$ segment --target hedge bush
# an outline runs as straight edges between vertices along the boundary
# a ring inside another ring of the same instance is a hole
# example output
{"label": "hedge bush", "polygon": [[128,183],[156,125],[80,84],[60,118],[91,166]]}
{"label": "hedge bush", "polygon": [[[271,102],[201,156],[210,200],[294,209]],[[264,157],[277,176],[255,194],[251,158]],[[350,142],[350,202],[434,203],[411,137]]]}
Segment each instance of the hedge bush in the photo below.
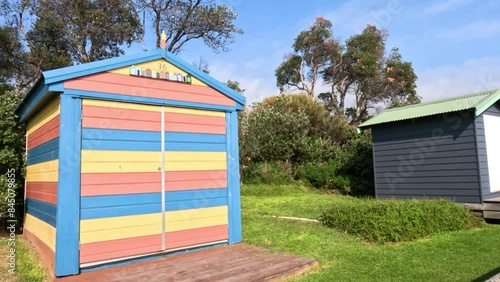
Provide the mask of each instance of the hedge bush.
{"label": "hedge bush", "polygon": [[244,183],[249,184],[275,184],[273,185],[288,184],[293,182],[292,175],[292,169],[290,163],[278,162],[261,162],[257,163],[251,162],[246,165],[242,166],[241,169],[242,179]]}
{"label": "hedge bush", "polygon": [[295,175],[295,179],[299,180],[303,180],[312,186],[316,188],[323,189],[334,189],[346,194],[350,193],[350,181],[348,178],[341,175],[336,175],[337,165],[332,161],[325,164],[319,164],[311,163],[301,166],[296,169]]}
{"label": "hedge bush", "polygon": [[355,236],[367,241],[379,243],[409,241],[443,232],[463,230],[481,226],[481,221],[472,215],[468,209],[462,206],[446,200],[385,200],[361,199],[357,202],[338,203],[323,213],[319,220],[326,226],[331,227]]}

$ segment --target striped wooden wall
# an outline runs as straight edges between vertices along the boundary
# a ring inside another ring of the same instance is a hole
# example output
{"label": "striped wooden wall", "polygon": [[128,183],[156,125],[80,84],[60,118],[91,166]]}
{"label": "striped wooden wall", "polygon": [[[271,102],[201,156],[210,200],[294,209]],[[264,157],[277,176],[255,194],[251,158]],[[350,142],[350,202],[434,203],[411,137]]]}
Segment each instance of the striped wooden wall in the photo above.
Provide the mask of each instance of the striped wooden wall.
{"label": "striped wooden wall", "polygon": [[165,250],[174,249],[227,240],[228,230],[226,139],[226,128],[225,113],[168,107],[164,108],[165,151],[164,155],[165,177],[165,207],[162,206],[162,180],[161,107],[135,104],[92,100],[83,100],[81,180],[80,263],[88,263],[162,251],[162,211],[164,207],[165,233]]}
{"label": "striped wooden wall", "polygon": [[36,245],[40,255],[44,262],[49,265],[49,269],[54,270],[54,254],[55,248],[56,226],[58,171],[60,108],[59,98],[55,98],[49,103],[37,114],[28,121],[27,126],[27,158],[26,181],[26,214],[24,226],[24,234]]}
{"label": "striped wooden wall", "polygon": [[[81,90],[91,92],[95,92],[145,98],[153,98],[195,103],[210,105],[229,106],[235,106],[236,102],[230,98],[203,83],[194,77],[192,84],[165,80],[128,75],[129,71],[128,67],[82,77],[64,82],[64,89]],[[145,63],[142,65],[148,65],[167,64],[171,71],[181,72],[184,76],[187,74],[162,59],[155,61]]]}

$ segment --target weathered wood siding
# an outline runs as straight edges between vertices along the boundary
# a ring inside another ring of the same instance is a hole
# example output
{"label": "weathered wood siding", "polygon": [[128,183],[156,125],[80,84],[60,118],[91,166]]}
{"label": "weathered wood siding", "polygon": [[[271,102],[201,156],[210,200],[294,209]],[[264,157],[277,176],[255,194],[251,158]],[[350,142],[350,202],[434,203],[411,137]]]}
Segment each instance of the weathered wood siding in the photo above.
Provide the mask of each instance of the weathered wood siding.
{"label": "weathered wood siding", "polygon": [[482,195],[484,200],[491,199],[499,196],[500,193],[491,193],[490,188],[488,167],[486,146],[485,137],[484,123],[483,116],[485,114],[491,115],[500,116],[500,106],[497,102],[497,104],[491,107],[481,115],[476,118],[476,126],[478,149],[478,154],[480,174],[480,180]]}
{"label": "weathered wood siding", "polygon": [[375,126],[372,129],[376,194],[378,198],[444,198],[459,202],[476,203],[481,202],[478,164],[475,133],[474,112],[453,113],[397,122]]}

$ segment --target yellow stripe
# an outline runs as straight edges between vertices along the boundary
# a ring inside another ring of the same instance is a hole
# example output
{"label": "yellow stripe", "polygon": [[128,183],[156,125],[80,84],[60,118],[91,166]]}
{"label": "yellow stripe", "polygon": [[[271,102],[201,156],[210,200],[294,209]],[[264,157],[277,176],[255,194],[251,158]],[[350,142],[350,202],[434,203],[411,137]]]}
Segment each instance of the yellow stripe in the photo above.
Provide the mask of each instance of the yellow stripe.
{"label": "yellow stripe", "polygon": [[165,112],[176,113],[188,114],[199,115],[212,116],[221,117],[225,117],[225,112],[210,111],[202,110],[189,109],[183,108],[169,107],[165,107]]}
{"label": "yellow stripe", "polygon": [[82,244],[95,242],[128,238],[158,234],[161,234],[161,213],[157,213],[153,214],[149,214],[126,216],[94,219],[80,220],[80,243]]}
{"label": "yellow stripe", "polygon": [[26,214],[24,226],[27,230],[43,242],[48,246],[54,251],[55,249],[55,245],[56,229],[52,226],[48,224],[29,214]]}
{"label": "yellow stripe", "polygon": [[[160,64],[165,64],[168,72],[180,73],[185,76],[188,74],[184,71],[171,64],[165,60],[161,59],[157,60],[156,60],[143,63],[135,65],[135,67],[145,69],[149,68],[154,71],[157,72],[161,70],[159,68]],[[124,67],[126,68],[121,68],[109,71],[109,72],[119,74],[125,75],[129,76],[129,67]],[[195,85],[199,85],[206,86],[206,84],[205,84],[194,77],[192,77],[192,80],[191,84]]]}
{"label": "yellow stripe", "polygon": [[[80,244],[143,236],[161,234],[161,213],[149,214],[127,216],[80,220]],[[194,209],[165,212],[166,227],[165,231],[170,232],[226,224],[228,223],[228,209],[227,206],[215,207]]]}
{"label": "yellow stripe", "polygon": [[[125,151],[115,151],[101,150],[97,151],[89,150],[82,150],[82,164],[81,169],[82,173],[125,172],[152,172],[161,171],[161,152]],[[179,152],[167,151],[165,154],[165,166],[167,171],[211,170],[222,170],[227,169],[226,152]]]}
{"label": "yellow stripe", "polygon": [[50,102],[38,113],[28,121],[27,126],[27,132],[28,136],[30,134],[51,120],[55,117],[60,114],[60,107],[59,98],[57,97]]}
{"label": "yellow stripe", "polygon": [[115,163],[122,162],[153,163],[158,162],[161,166],[161,152],[139,151],[124,151],[102,150],[82,150],[82,155],[81,159],[82,163],[91,162],[108,162]]}
{"label": "yellow stripe", "polygon": [[219,206],[221,207],[216,207],[193,209],[165,212],[165,223],[166,221],[165,231],[169,232],[185,230],[212,226],[226,224],[228,223],[228,211],[227,206]]}
{"label": "yellow stripe", "polygon": [[165,154],[165,167],[167,171],[180,171],[203,170],[222,170],[227,169],[226,152],[198,152],[170,151],[166,151]]}
{"label": "yellow stripe", "polygon": [[109,101],[96,100],[84,99],[82,102],[83,105],[105,107],[122,109],[139,110],[157,112],[161,112],[161,106],[141,105],[143,104],[128,103]]}
{"label": "yellow stripe", "polygon": [[166,162],[166,163],[165,167],[166,171],[183,171],[204,170],[223,170],[227,169],[226,162]]}
{"label": "yellow stripe", "polygon": [[58,182],[58,160],[53,160],[51,161],[45,162],[27,166],[26,171],[26,181],[30,181],[53,182]]}

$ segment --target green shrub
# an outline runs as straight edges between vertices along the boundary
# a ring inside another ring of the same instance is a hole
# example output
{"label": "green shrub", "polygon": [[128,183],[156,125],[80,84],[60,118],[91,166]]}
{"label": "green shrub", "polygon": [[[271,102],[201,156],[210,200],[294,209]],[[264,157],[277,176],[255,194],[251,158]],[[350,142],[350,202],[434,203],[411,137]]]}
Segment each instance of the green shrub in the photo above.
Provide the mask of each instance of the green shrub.
{"label": "green shrub", "polygon": [[480,220],[473,216],[467,208],[446,200],[386,200],[362,199],[357,202],[351,203],[337,203],[331,208],[323,213],[319,220],[325,225],[343,231],[367,241],[380,243],[408,241],[443,232],[454,231],[473,228],[481,225]]}
{"label": "green shrub", "polygon": [[272,163],[268,162],[264,162],[256,163],[251,162],[247,165],[243,165],[241,169],[242,177],[244,183],[249,184],[288,184],[293,181],[292,176],[292,171],[290,163],[276,162]]}
{"label": "green shrub", "polygon": [[270,184],[272,185],[266,184],[243,184],[241,187],[241,196],[253,196],[266,197],[285,196],[301,194],[307,193],[307,188],[297,183],[291,183],[293,184],[278,185]]}
{"label": "green shrub", "polygon": [[332,161],[325,164],[317,164],[311,163],[301,166],[296,169],[295,175],[295,179],[305,181],[315,188],[326,189],[334,189],[339,191],[343,193],[350,193],[350,182],[348,178],[340,175],[336,175],[336,164]]}

